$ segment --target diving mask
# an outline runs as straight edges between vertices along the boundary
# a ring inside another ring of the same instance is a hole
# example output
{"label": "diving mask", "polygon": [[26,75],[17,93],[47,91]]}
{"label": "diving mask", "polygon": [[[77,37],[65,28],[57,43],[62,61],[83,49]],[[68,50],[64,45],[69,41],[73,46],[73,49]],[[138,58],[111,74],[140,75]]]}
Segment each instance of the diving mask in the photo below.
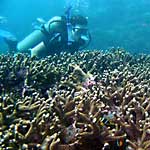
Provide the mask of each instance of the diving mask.
{"label": "diving mask", "polygon": [[83,48],[83,47],[87,47],[91,40],[91,36],[87,28],[88,27],[86,27],[82,25],[77,25],[72,28],[74,37],[76,41],[78,41],[82,40],[84,44],[83,43],[82,50]]}

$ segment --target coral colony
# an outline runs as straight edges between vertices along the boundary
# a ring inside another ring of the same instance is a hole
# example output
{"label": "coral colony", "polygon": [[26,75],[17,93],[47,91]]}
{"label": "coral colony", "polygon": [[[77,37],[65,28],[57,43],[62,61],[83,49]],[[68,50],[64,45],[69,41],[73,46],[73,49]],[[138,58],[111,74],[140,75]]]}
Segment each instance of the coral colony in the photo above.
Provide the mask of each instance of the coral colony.
{"label": "coral colony", "polygon": [[134,56],[122,49],[118,48],[105,52],[96,50],[92,51],[78,52],[74,54],[62,53],[59,55],[50,56],[39,60],[35,57],[31,58],[27,55],[23,54],[17,54],[16,56],[4,55],[0,55],[0,149],[3,150],[150,150],[150,55],[141,54]]}

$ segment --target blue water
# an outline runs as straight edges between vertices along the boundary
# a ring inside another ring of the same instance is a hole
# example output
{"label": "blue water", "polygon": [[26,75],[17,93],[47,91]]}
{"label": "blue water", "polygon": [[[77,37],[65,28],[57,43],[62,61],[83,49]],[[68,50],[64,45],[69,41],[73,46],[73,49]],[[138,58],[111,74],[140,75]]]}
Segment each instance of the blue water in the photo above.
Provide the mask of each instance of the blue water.
{"label": "blue water", "polygon": [[[52,17],[56,15],[63,15],[66,7],[72,2],[73,8],[74,13],[79,13],[85,15],[89,18],[89,29],[91,33],[92,37],[92,41],[87,49],[101,49],[105,50],[113,46],[116,47],[122,47],[129,51],[134,52],[140,53],[142,52],[146,53],[150,53],[150,1],[148,0],[88,0],[20,0],[0,0],[0,16],[4,16],[7,18],[7,22],[0,24],[0,29],[8,31],[14,34],[18,40],[24,39],[23,38],[34,30],[32,25],[38,17],[45,18],[43,19],[48,20]],[[4,50],[8,47],[4,44],[1,39],[0,44],[0,50]]]}

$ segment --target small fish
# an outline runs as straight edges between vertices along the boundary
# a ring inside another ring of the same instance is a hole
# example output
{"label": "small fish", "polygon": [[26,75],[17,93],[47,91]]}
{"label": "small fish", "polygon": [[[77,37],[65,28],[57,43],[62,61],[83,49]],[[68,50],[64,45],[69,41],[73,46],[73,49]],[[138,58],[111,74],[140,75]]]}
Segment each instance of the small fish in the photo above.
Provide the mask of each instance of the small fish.
{"label": "small fish", "polygon": [[117,140],[117,145],[120,147],[122,147],[124,143],[124,139],[119,139],[121,140]]}
{"label": "small fish", "polygon": [[114,119],[114,115],[110,113],[106,115],[105,115],[101,118],[100,119],[99,125],[103,127],[103,126],[107,126],[114,127],[115,126],[114,122],[112,122],[113,117]]}

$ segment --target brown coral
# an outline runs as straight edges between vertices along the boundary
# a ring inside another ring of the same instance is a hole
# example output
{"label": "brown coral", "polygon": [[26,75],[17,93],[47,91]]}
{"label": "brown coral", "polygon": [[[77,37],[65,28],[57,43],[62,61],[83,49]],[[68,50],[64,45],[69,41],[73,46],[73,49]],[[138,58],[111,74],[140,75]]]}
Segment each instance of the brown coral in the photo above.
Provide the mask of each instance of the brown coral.
{"label": "brown coral", "polygon": [[40,60],[21,54],[14,57],[9,55],[4,55],[0,56],[0,94],[0,145],[1,149],[30,149],[73,150],[94,150],[104,150],[108,149],[113,150],[122,149],[149,150],[150,146],[150,125],[149,127],[150,119],[150,80],[150,56],[142,55],[134,56],[121,49],[113,49],[106,53],[99,51],[92,51],[78,52],[73,55],[66,53],[61,53],[60,55],[48,56],[47,58]]}

